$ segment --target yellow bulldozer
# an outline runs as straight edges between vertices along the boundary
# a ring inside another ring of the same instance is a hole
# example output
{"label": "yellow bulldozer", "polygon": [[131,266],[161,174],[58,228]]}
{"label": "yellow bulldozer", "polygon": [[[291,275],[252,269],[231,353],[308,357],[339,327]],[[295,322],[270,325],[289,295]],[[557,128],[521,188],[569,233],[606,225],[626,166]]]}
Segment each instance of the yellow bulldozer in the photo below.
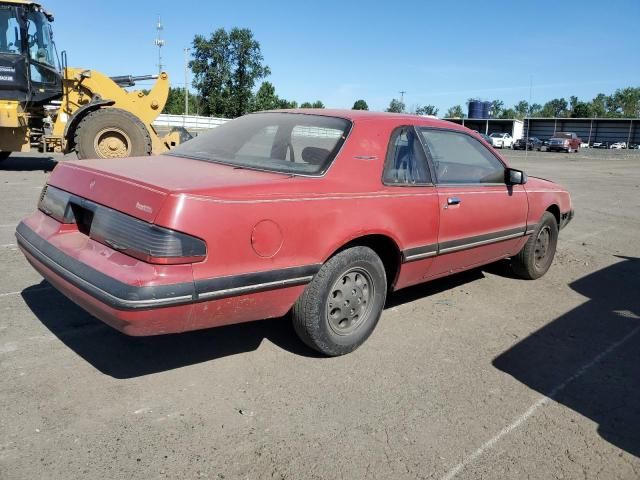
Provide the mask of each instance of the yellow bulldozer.
{"label": "yellow bulldozer", "polygon": [[[137,77],[131,76],[109,77],[97,71],[68,67],[66,52],[59,57],[53,38],[52,28],[53,16],[37,3],[24,0],[0,0],[0,161],[9,157],[12,152],[26,152],[36,149],[43,152],[67,153],[75,151],[79,159],[92,158],[111,158],[157,154],[168,150],[189,136],[183,131],[173,131],[161,138],[152,124],[165,107],[169,91],[169,76],[163,72],[158,75]],[[126,87],[134,87],[137,81],[155,79],[155,85],[148,91],[128,91]]]}

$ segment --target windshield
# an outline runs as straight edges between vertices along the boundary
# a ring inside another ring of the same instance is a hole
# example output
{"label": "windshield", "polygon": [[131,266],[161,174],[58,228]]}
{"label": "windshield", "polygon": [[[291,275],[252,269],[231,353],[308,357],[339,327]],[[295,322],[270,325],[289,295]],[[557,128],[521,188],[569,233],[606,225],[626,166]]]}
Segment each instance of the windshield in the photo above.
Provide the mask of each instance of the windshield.
{"label": "windshield", "polygon": [[39,11],[30,11],[28,15],[28,21],[27,26],[29,55],[34,61],[56,67],[56,58],[52,34],[52,30],[49,22],[44,14]]}
{"label": "windshield", "polygon": [[506,134],[502,133],[493,133],[489,136],[496,138],[500,138],[504,136]]}
{"label": "windshield", "polygon": [[7,54],[21,54],[21,34],[20,25],[18,21],[17,10],[15,6],[5,4],[0,6],[0,53]]}
{"label": "windshield", "polygon": [[282,113],[259,113],[244,116],[228,122],[177,147],[166,155],[185,157],[230,165],[238,167],[291,174],[316,175],[324,173],[328,168],[346,139],[352,124],[345,119],[317,115]]}

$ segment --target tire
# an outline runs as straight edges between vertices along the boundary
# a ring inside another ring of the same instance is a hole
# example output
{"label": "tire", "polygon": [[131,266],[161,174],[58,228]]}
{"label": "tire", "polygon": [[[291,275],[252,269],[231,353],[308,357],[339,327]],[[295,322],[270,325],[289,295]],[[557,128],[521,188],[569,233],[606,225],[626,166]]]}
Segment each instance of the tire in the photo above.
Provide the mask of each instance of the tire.
{"label": "tire", "polygon": [[369,337],[375,328],[381,315],[386,298],[387,282],[384,266],[380,258],[372,249],[362,246],[356,246],[340,252],[325,263],[293,307],[292,314],[293,325],[297,334],[306,345],[319,352],[328,356],[340,356],[354,351]]}
{"label": "tire", "polygon": [[134,156],[144,156],[152,154],[152,143],[150,135],[145,126],[136,116],[124,110],[113,108],[102,108],[86,115],[80,122],[75,131],[74,139],[75,147],[79,159],[104,158],[120,158]]}
{"label": "tire", "polygon": [[527,242],[520,252],[512,258],[511,265],[513,272],[518,276],[524,279],[531,280],[537,279],[543,276],[549,269],[553,261],[556,251],[558,235],[558,226],[555,216],[549,212],[545,212],[535,231],[529,238]]}
{"label": "tire", "polygon": [[0,162],[1,162],[9,158],[12,152],[2,151],[0,151]]}

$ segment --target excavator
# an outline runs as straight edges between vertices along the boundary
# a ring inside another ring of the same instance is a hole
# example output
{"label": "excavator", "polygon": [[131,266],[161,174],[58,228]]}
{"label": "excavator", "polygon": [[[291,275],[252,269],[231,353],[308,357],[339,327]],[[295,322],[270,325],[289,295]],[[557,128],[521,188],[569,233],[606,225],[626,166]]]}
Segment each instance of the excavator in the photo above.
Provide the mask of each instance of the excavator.
{"label": "excavator", "polygon": [[[44,152],[69,153],[75,151],[79,159],[139,156],[163,153],[188,138],[185,131],[173,131],[162,138],[152,124],[165,107],[169,91],[169,76],[163,72],[158,75],[110,77],[94,70],[68,67],[66,51],[59,55],[54,42],[52,24],[54,17],[40,4],[26,0],[0,0],[0,162],[10,156],[12,152],[28,152],[34,149]],[[156,80],[150,91],[127,89],[144,80]]]}

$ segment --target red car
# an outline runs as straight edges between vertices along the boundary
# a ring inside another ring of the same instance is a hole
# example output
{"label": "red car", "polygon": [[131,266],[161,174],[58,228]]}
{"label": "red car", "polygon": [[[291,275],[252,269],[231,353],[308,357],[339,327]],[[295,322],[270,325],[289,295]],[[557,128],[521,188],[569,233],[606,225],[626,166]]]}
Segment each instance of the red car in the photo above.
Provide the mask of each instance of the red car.
{"label": "red car", "polygon": [[162,156],[59,163],[42,193],[38,210],[17,226],[17,240],[27,259],[52,285],[93,315],[126,334],[139,336],[181,332],[292,314],[294,328],[305,343],[329,356],[354,351],[371,333],[380,317],[388,292],[506,258],[520,277],[532,279],[542,276],[552,264],[559,230],[573,217],[570,196],[561,186],[508,167],[506,161],[474,132],[452,123],[417,116],[356,111],[294,110],[252,114],[232,120]]}
{"label": "red car", "polygon": [[582,142],[580,138],[574,133],[570,132],[556,132],[550,139],[547,147],[547,151],[563,151],[567,153],[578,152],[580,148]]}

